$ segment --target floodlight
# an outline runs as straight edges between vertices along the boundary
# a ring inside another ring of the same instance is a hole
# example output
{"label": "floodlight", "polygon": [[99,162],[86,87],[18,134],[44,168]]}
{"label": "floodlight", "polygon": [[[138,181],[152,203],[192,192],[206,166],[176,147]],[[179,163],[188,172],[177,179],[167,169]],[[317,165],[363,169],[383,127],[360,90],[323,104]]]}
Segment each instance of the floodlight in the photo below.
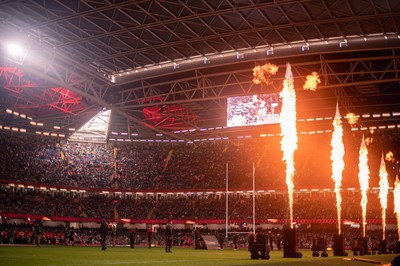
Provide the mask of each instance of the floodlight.
{"label": "floodlight", "polygon": [[4,45],[5,52],[7,55],[8,59],[18,64],[23,64],[24,61],[27,54],[26,50],[23,45],[19,44],[15,42],[9,42]]}
{"label": "floodlight", "polygon": [[21,45],[20,45],[17,43],[8,43],[6,46],[7,51],[10,55],[15,56],[23,56],[24,54],[24,50]]}

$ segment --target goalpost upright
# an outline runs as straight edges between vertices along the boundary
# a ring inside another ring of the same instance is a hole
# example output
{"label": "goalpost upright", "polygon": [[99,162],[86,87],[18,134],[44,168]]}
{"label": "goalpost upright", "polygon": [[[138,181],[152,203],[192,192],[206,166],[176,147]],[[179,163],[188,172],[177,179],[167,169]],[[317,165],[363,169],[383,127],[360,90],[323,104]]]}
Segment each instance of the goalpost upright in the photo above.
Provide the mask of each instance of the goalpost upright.
{"label": "goalpost upright", "polygon": [[252,178],[253,176],[253,234],[255,234],[255,166],[253,161],[252,168],[253,166],[252,172],[253,174]]}
{"label": "goalpost upright", "polygon": [[225,193],[226,199],[226,238],[228,238],[228,195],[229,191],[228,182],[228,163],[226,163],[226,195]]}
{"label": "goalpost upright", "polygon": [[[226,191],[225,195],[226,199],[226,218],[225,216],[226,222],[226,238],[228,238],[228,234],[232,232],[230,232],[228,231],[229,221],[229,217],[228,212],[229,202],[228,198],[229,194],[229,173],[228,175],[229,170],[228,163],[226,163]],[[253,234],[255,234],[256,228],[255,224],[256,226],[255,220],[256,222],[255,203],[255,166],[253,161],[252,166],[252,192],[253,200],[252,198],[253,203],[252,210],[253,215],[252,213]]]}

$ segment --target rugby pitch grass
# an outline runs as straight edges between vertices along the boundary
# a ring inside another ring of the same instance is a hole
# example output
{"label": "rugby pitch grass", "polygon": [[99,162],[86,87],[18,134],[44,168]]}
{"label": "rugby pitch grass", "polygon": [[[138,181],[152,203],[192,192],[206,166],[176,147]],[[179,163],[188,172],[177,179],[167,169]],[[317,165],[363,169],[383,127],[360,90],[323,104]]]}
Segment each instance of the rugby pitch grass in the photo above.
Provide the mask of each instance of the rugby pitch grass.
{"label": "rugby pitch grass", "polygon": [[[213,266],[229,266],[240,265],[244,266],[255,265],[294,265],[298,266],[319,265],[323,265],[327,266],[336,265],[358,266],[359,265],[372,265],[374,264],[364,262],[349,260],[344,260],[343,257],[333,257],[331,251],[328,258],[312,257],[310,250],[302,250],[303,256],[301,259],[283,258],[283,251],[271,251],[271,260],[251,260],[249,252],[245,249],[233,250],[234,249],[214,250],[196,250],[188,248],[173,248],[171,253],[166,253],[164,248],[158,247],[149,249],[144,247],[135,247],[133,250],[128,247],[110,247],[105,251],[101,251],[99,247],[85,247],[45,246],[38,247],[34,246],[0,246],[0,266],[31,266],[35,265],[51,266],[55,265],[74,266],[99,265],[110,265],[114,266],[123,265],[144,265],[148,266],[155,265],[170,266],[168,265]],[[379,261],[383,263],[388,263],[394,255],[371,255],[356,258],[360,258]],[[346,258],[353,258],[351,255]]]}

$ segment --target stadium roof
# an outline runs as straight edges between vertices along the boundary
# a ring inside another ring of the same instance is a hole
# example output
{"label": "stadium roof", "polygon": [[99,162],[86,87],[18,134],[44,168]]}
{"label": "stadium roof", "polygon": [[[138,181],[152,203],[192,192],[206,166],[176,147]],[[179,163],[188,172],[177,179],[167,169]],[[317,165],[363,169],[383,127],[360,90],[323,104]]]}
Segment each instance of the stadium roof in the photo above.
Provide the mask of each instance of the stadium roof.
{"label": "stadium roof", "polygon": [[[349,111],[360,116],[360,126],[398,126],[400,115],[400,30],[400,0],[295,0],[253,1],[248,0],[140,1],[42,0],[0,1],[0,40],[3,48],[11,41],[19,42],[25,51],[23,55],[11,56],[2,48],[0,75],[0,118],[3,126],[25,129],[30,132],[71,135],[71,128],[80,128],[102,109],[112,110],[109,130],[118,134],[117,138],[190,140],[204,138],[256,134],[273,132],[273,127],[222,128],[226,125],[226,97],[280,91],[286,62],[291,62],[297,93],[298,119],[318,121],[303,126],[312,130],[329,128],[332,121],[321,119],[334,115],[337,100],[343,115]],[[280,67],[268,86],[253,83],[253,67],[270,62]],[[315,92],[303,90],[302,86],[307,75],[314,71],[318,73],[321,83]]]}

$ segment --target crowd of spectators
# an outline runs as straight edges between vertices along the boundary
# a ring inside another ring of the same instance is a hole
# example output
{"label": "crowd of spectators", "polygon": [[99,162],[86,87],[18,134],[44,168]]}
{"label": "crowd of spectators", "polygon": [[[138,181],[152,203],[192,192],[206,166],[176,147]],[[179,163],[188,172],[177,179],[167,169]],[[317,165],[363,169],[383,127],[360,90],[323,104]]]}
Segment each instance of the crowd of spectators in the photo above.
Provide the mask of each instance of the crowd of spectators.
{"label": "crowd of spectators", "polygon": [[[146,198],[130,198],[92,193],[80,194],[72,194],[47,191],[24,189],[12,189],[0,186],[0,213],[35,214],[50,217],[71,217],[82,218],[115,219],[119,218],[140,220],[147,219],[161,220],[166,219],[183,220],[187,219],[202,220],[225,219],[226,199],[224,194],[196,194],[166,197]],[[293,210],[295,219],[337,219],[337,212],[335,194],[331,192],[305,192],[295,194]],[[269,194],[258,194],[255,199],[256,219],[289,219],[288,204],[288,198],[286,193],[271,193]],[[231,195],[228,199],[228,211],[229,219],[240,220],[251,220],[253,213],[253,202],[252,193]],[[350,191],[344,191],[342,194],[343,198],[341,215],[343,219],[357,220],[361,218],[360,196],[358,192]],[[381,208],[378,193],[370,192],[368,196],[367,219],[381,219]],[[393,193],[388,194],[387,218],[394,219]]]}
{"label": "crowd of spectators", "polygon": [[[213,141],[188,143],[113,143],[105,144],[62,142],[54,138],[23,135],[12,132],[0,131],[0,179],[5,185],[10,180],[32,185],[36,188],[12,189],[0,185],[0,213],[33,214],[51,217],[70,217],[108,219],[124,218],[131,219],[191,219],[196,220],[225,219],[226,198],[224,193],[204,193],[209,189],[224,191],[228,175],[230,190],[251,190],[253,182],[253,163],[256,190],[276,190],[276,192],[258,193],[255,200],[256,219],[289,219],[285,172],[279,137],[257,138],[232,141]],[[330,134],[316,134],[312,135],[300,135],[295,160],[296,164],[294,210],[294,219],[336,219],[336,200],[333,191],[320,190],[312,192],[311,188],[332,188],[330,152]],[[342,219],[361,219],[360,194],[358,190],[358,151],[362,135],[357,132],[345,135],[345,169],[343,173],[343,186]],[[398,169],[398,163],[400,136],[397,131],[365,132],[369,152],[370,188],[379,186],[379,168],[382,156],[391,151],[393,156],[385,160],[391,187]],[[251,193],[230,193],[228,213],[229,219],[252,220],[253,201]],[[203,192],[177,196],[133,197],[100,194],[101,188],[138,191],[171,191],[190,190]],[[367,219],[381,218],[381,209],[377,191],[371,189],[368,194]],[[37,189],[40,184],[80,189],[84,188],[88,192],[78,194],[56,191],[44,191]],[[389,192],[387,219],[393,219],[393,195]],[[307,246],[313,236],[304,235],[302,243]],[[83,232],[79,239],[94,240]],[[309,188],[307,192],[299,192],[299,188]],[[349,191],[348,186],[357,188]],[[226,164],[229,170],[227,175]]]}
{"label": "crowd of spectators", "polygon": [[[193,144],[181,143],[145,143],[141,142],[100,144],[71,142],[67,143],[60,142],[56,139],[42,136],[30,136],[0,131],[0,179],[24,182],[88,188],[112,188],[138,190],[221,189],[225,188],[227,175],[230,188],[248,189],[252,187],[253,179],[253,163],[256,189],[271,188],[286,189],[285,171],[279,137],[256,138],[233,141],[217,141],[197,142]],[[296,173],[294,179],[295,187],[306,188],[334,187],[331,177],[330,134],[299,135],[298,149],[295,154]],[[398,169],[397,157],[399,153],[400,134],[394,131],[385,131],[367,135],[369,154],[370,186],[379,186],[379,168],[381,155],[391,151],[394,157],[386,161],[391,185]],[[358,151],[361,141],[361,134],[351,136],[345,135],[345,169],[343,173],[343,187],[358,187]],[[228,176],[225,171],[228,163]]]}

